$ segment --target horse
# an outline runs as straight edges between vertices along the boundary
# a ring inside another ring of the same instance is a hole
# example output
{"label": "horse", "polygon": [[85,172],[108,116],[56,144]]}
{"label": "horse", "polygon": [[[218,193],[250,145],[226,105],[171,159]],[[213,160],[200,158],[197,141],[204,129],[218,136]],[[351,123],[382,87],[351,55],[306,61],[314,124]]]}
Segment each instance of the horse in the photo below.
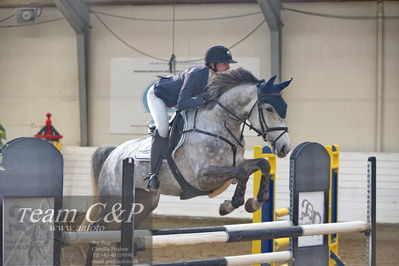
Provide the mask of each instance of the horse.
{"label": "horse", "polygon": [[[162,163],[159,173],[160,187],[158,191],[147,191],[145,179],[148,175],[150,167],[149,161],[135,161],[134,169],[135,187],[135,202],[144,206],[143,211],[135,215],[135,226],[139,225],[158,205],[160,194],[176,196],[186,198],[213,193],[228,183],[237,183],[233,197],[220,205],[219,213],[224,216],[243,205],[247,180],[251,174],[258,170],[262,171],[261,185],[257,197],[248,199],[245,205],[246,212],[254,212],[269,198],[268,187],[270,179],[270,166],[266,158],[254,159],[244,159],[245,144],[243,132],[245,126],[255,131],[265,141],[270,143],[274,152],[280,157],[285,157],[290,150],[290,142],[286,125],[284,120],[286,113],[287,105],[281,95],[281,90],[288,86],[291,80],[274,85],[275,76],[266,82],[257,78],[248,71],[240,67],[218,74],[211,83],[206,93],[210,94],[211,102],[207,105],[194,110],[185,111],[184,141],[173,153],[173,158],[179,172],[192,189],[189,193],[179,184],[165,159]],[[109,196],[122,195],[122,163],[123,159],[134,156],[137,151],[144,143],[149,144],[152,138],[148,136],[141,139],[130,140],[116,147],[103,146],[97,149],[92,156],[92,163],[94,179],[100,198]],[[202,193],[196,194],[191,191],[198,191]]]}

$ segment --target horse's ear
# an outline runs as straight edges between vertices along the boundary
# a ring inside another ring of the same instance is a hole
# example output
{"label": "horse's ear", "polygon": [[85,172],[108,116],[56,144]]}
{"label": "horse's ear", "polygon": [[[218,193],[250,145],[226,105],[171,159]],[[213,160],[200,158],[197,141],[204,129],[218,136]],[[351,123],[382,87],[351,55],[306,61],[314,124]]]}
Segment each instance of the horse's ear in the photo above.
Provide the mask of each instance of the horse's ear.
{"label": "horse's ear", "polygon": [[291,83],[292,79],[292,77],[290,80],[283,82],[279,84],[277,84],[275,85],[277,89],[279,89],[281,91],[285,88]]}
{"label": "horse's ear", "polygon": [[268,87],[273,86],[275,79],[276,79],[276,75],[275,75],[269,79],[266,84],[265,87]]}

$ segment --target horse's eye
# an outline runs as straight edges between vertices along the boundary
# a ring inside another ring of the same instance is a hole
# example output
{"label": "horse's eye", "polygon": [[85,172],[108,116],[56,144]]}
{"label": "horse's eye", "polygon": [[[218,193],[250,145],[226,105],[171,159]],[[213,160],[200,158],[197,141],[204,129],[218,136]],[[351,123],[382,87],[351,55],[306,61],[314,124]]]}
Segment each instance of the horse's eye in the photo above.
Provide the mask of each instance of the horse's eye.
{"label": "horse's eye", "polygon": [[265,109],[269,112],[273,112],[274,111],[273,108],[269,107]]}

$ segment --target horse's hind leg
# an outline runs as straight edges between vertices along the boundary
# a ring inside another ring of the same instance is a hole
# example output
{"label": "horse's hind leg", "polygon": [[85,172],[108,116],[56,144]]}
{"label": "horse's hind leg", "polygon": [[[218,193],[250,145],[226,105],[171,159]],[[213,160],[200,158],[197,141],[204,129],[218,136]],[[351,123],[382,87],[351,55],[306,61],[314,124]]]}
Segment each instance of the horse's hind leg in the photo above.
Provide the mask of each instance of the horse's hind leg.
{"label": "horse's hind leg", "polygon": [[271,178],[270,171],[270,166],[269,162],[265,159],[261,158],[263,159],[256,159],[254,160],[259,160],[257,164],[259,167],[262,173],[259,188],[258,193],[256,198],[250,198],[246,201],[245,206],[246,211],[251,213],[256,211],[257,210],[261,207],[262,203],[267,202],[269,199],[269,186]]}
{"label": "horse's hind leg", "polygon": [[140,206],[136,207],[136,212],[134,218],[135,228],[136,228],[141,225],[154,209],[157,207],[159,202],[160,194],[156,192],[149,192],[143,189],[137,188],[136,187],[135,194],[135,203],[139,205]]}
{"label": "horse's hind leg", "polygon": [[240,206],[244,204],[244,195],[246,187],[246,183],[250,174],[242,167],[232,166],[209,166],[198,176],[200,176],[198,180],[203,191],[209,191],[220,187],[227,181],[231,179],[237,179],[238,181],[235,193],[232,200],[226,200],[220,207],[219,211],[221,215],[225,215],[231,212]]}

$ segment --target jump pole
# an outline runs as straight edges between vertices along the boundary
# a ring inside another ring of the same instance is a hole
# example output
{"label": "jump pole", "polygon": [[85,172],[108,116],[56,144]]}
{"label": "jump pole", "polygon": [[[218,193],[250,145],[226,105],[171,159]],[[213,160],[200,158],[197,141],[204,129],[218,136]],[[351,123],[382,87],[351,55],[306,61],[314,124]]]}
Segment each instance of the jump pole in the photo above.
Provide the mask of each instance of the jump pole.
{"label": "jump pole", "polygon": [[180,246],[215,243],[226,243],[257,240],[270,239],[285,237],[311,236],[318,235],[325,235],[333,233],[356,232],[365,232],[369,230],[369,224],[365,221],[353,221],[351,222],[345,222],[325,224],[314,224],[298,226],[292,226],[279,228],[258,230],[247,230],[231,232],[221,232],[199,233],[188,234],[166,235],[143,237],[137,237],[144,246],[138,248],[150,249],[157,248],[162,248],[174,246]]}
{"label": "jump pole", "polygon": [[212,265],[225,266],[238,266],[256,264],[262,263],[277,262],[284,262],[288,261],[292,259],[292,253],[288,251],[281,252],[267,253],[259,254],[255,254],[236,256],[229,256],[221,258],[200,260],[192,261],[180,262],[166,263],[156,264],[152,264],[152,266],[208,266]]}
{"label": "jump pole", "polygon": [[[230,232],[250,230],[257,230],[279,228],[292,226],[292,222],[288,221],[265,222],[259,223],[236,224],[221,226],[206,227],[186,228],[167,229],[153,230],[135,230],[134,232],[137,237],[142,236],[149,236],[185,234],[199,233],[222,232]],[[121,242],[121,231],[117,230],[113,231],[89,232],[63,232],[62,237],[62,244],[76,244],[89,243],[98,241],[105,240],[112,242]]]}

